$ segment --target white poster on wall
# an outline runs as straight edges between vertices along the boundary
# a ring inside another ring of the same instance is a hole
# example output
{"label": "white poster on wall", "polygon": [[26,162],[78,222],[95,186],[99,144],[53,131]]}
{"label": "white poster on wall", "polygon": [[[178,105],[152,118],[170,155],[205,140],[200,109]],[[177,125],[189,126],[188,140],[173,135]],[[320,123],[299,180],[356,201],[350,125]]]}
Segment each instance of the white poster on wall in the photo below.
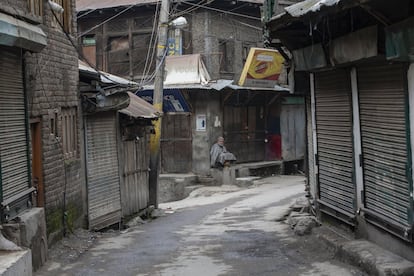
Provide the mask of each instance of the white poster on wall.
{"label": "white poster on wall", "polygon": [[196,116],[196,131],[206,131],[206,115],[204,114],[200,114]]}

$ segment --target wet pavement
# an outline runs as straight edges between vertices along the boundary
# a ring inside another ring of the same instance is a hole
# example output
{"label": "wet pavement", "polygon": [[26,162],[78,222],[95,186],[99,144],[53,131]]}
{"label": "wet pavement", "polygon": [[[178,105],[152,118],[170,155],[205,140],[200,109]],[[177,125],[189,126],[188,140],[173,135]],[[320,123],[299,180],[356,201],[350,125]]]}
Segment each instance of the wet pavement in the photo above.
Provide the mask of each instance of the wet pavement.
{"label": "wet pavement", "polygon": [[100,234],[94,237],[90,245],[74,257],[66,256],[64,250],[59,252],[59,256],[53,256],[57,251],[51,250],[51,256],[46,265],[33,275],[149,275],[264,275],[326,275],[331,276],[366,275],[356,268],[342,263],[334,259],[334,252],[318,239],[316,235],[295,236],[291,228],[283,219],[296,199],[304,196],[304,178],[296,176],[278,176],[259,180],[252,186],[246,189],[230,187],[207,187],[193,192],[189,198],[176,202],[161,204],[160,208],[166,210],[166,215],[147,223],[131,227],[125,231]]}

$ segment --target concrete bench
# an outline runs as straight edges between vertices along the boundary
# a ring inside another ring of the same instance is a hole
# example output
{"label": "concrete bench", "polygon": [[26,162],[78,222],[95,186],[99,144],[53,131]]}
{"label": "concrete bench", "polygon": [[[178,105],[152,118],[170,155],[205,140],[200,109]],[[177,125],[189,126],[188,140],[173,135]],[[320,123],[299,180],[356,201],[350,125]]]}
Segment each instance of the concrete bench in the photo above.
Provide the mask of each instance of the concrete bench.
{"label": "concrete bench", "polygon": [[283,161],[264,161],[260,162],[256,162],[236,164],[234,167],[235,173],[236,178],[242,177],[255,176],[262,176],[262,177],[266,176],[279,175],[283,173]]}

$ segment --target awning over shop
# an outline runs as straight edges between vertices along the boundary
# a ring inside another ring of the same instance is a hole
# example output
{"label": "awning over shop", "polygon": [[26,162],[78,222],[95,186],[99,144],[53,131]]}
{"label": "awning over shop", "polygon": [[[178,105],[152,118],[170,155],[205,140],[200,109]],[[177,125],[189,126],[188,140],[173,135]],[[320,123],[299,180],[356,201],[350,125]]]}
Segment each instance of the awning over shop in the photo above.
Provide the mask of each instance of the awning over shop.
{"label": "awning over shop", "polygon": [[[219,91],[227,87],[233,83],[233,80],[230,80],[221,79],[217,80],[208,82],[210,83],[204,84],[204,85],[200,83],[186,84],[174,84],[164,85],[164,89],[192,89],[209,90],[213,89]],[[144,87],[143,85],[143,90],[152,90],[154,89],[154,85],[145,85]]]}
{"label": "awning over shop", "polygon": [[130,98],[130,102],[127,108],[125,108],[118,111],[121,113],[127,115],[131,117],[137,118],[154,119],[160,117],[161,113],[157,110],[150,104],[136,95],[130,92],[127,92]]}
{"label": "awning over shop", "polygon": [[0,12],[0,45],[3,45],[13,47],[18,47],[34,52],[40,52],[47,44],[47,37],[41,28]]}
{"label": "awning over shop", "polygon": [[[164,89],[163,96],[164,100],[163,101],[163,112],[190,112],[190,108],[182,94],[178,89]],[[153,90],[141,90],[143,91],[138,91],[137,90],[136,95],[140,97],[151,105],[152,103],[153,105]]]}
{"label": "awning over shop", "polygon": [[291,90],[288,88],[284,87],[277,85],[276,84],[273,88],[257,87],[247,87],[231,84],[226,87],[233,89],[234,90],[245,90],[264,91],[271,91],[276,92],[274,91],[283,92],[288,92]]}

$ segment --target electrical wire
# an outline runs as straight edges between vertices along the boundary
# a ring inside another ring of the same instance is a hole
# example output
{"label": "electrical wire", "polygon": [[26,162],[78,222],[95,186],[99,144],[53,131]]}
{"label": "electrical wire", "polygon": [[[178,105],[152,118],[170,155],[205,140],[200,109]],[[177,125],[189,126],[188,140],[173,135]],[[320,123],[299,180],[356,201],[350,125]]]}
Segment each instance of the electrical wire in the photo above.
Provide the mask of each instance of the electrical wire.
{"label": "electrical wire", "polygon": [[[68,32],[67,32],[57,16],[53,10],[52,8],[51,11],[54,17],[58,23],[62,30],[65,35],[71,44],[78,54],[89,66],[95,70],[98,75],[98,76],[106,78],[108,80],[113,83],[117,83],[115,81],[104,74],[103,74],[94,66],[84,57],[83,53],[79,51],[78,47],[76,45],[73,41]],[[121,85],[123,84],[119,83],[117,84]]]}
{"label": "electrical wire", "polygon": [[194,3],[192,3],[187,1],[183,1],[181,2],[190,5],[196,6],[200,6],[200,8],[202,8],[219,12],[224,14],[228,14],[241,17],[247,18],[255,20],[261,20],[261,18],[256,17],[242,14],[238,13],[234,13],[229,11],[226,11],[219,9],[201,5]]}
{"label": "electrical wire", "polygon": [[129,10],[135,6],[139,4],[137,3],[132,5],[131,5],[126,8],[118,13],[109,18],[102,22],[98,24],[86,31],[82,33],[77,36],[78,38],[85,35],[86,34],[97,28],[106,23],[112,20],[122,14]]}
{"label": "electrical wire", "polygon": [[94,9],[88,10],[87,12],[83,13],[79,16],[77,16],[77,19],[79,19],[97,10],[96,8]]}
{"label": "electrical wire", "polygon": [[[157,3],[156,10],[153,23],[153,27],[150,40],[148,47],[145,63],[143,72],[143,76],[144,76],[141,80],[140,84],[142,87],[143,82],[146,81],[145,79],[153,63],[153,61],[155,54],[155,45],[157,41],[156,37],[158,36],[158,26],[157,21],[156,19],[160,12],[159,8],[160,6],[158,1]],[[151,54],[151,60],[148,65],[148,61]],[[152,42],[155,43],[152,46]],[[153,35],[156,33],[156,36]],[[153,41],[154,38],[154,42]]]}
{"label": "electrical wire", "polygon": [[[229,11],[219,10],[221,9],[212,8],[207,6],[216,0],[202,0],[201,4],[197,4],[185,1],[176,4],[173,8],[169,14],[173,17],[177,17],[185,14],[189,14],[194,11],[203,8],[215,11],[220,13],[220,15],[224,14],[228,14],[247,18],[255,20],[260,20],[260,18],[250,16],[232,12],[247,5],[247,3],[233,9]],[[152,66],[155,54],[154,45],[155,47],[156,40],[153,40],[155,32],[154,31],[154,26],[156,25],[156,21],[154,17],[153,31],[151,33],[151,37],[147,52],[143,74],[140,85],[146,83],[154,78],[155,72],[157,72],[157,68],[148,78],[148,71]],[[138,4],[136,4],[129,6],[120,12],[97,25],[77,36],[79,37],[84,35],[115,18]],[[175,13],[180,3],[185,3],[191,7],[182,11]],[[245,23],[242,25],[253,28],[257,30],[261,29],[252,25]],[[193,40],[189,43],[193,43],[198,40]],[[159,1],[157,1],[157,8],[159,5]],[[151,57],[150,62],[147,58]],[[109,46],[107,44],[105,51]],[[158,29],[157,31],[157,37],[158,35]],[[154,41],[154,44],[151,42]]]}

